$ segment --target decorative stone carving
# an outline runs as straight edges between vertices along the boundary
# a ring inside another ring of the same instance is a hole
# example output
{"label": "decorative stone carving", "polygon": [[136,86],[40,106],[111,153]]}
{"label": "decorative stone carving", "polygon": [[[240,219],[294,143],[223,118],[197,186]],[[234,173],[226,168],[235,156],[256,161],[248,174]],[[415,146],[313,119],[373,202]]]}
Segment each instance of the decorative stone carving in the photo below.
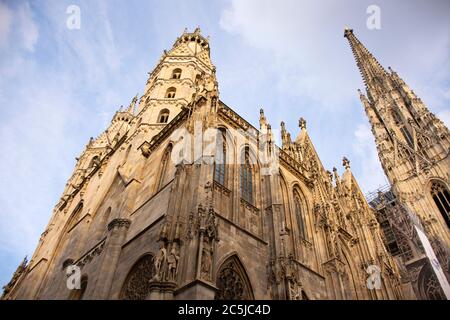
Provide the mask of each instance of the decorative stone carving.
{"label": "decorative stone carving", "polygon": [[121,293],[121,299],[128,300],[142,300],[146,299],[149,293],[150,289],[150,281],[153,277],[155,273],[155,266],[154,257],[149,254],[141,258],[133,267],[126,279],[123,287]]}
{"label": "decorative stone carving", "polygon": [[140,148],[142,155],[146,158],[148,158],[151,152],[150,145],[146,140],[141,146]]}
{"label": "decorative stone carving", "polygon": [[154,260],[155,273],[153,279],[158,281],[164,278],[164,268],[167,257],[167,252],[166,245],[164,242],[160,242],[160,248]]}
{"label": "decorative stone carving", "polygon": [[179,255],[178,244],[174,243],[170,253],[167,258],[168,270],[168,279],[171,280],[176,280],[178,272],[178,264],[180,256]]}
{"label": "decorative stone carving", "polygon": [[226,261],[221,267],[218,273],[217,282],[216,282],[218,289],[217,293],[215,298],[219,300],[248,300],[253,299],[253,295],[251,290],[247,276],[244,271],[237,258],[233,256]]}
{"label": "decorative stone carving", "polygon": [[302,300],[303,294],[303,290],[301,282],[299,281],[294,277],[290,277],[287,282],[288,283],[287,290],[287,296],[288,300]]}
{"label": "decorative stone carving", "polygon": [[108,225],[108,231],[110,231],[115,228],[123,228],[121,227],[129,228],[131,221],[127,219],[119,218],[115,218],[117,219],[113,219]]}
{"label": "decorative stone carving", "polygon": [[211,281],[212,265],[214,253],[214,248],[215,246],[214,241],[218,241],[217,232],[217,218],[212,208],[206,213],[202,206],[199,206],[199,247],[201,259],[199,269],[199,277],[204,280]]}

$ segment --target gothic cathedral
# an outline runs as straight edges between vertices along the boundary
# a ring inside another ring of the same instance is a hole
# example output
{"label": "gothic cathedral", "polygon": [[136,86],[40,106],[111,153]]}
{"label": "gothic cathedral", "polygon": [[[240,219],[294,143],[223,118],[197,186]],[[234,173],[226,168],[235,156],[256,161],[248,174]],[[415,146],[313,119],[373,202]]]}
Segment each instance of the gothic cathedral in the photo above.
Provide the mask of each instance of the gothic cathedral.
{"label": "gothic cathedral", "polygon": [[[148,79],[143,96],[132,99],[129,106],[116,112],[108,128],[96,138],[91,138],[83,151],[30,261],[24,260],[5,289],[3,299],[368,299],[400,299],[421,298],[408,276],[412,271],[389,247],[386,228],[381,224],[379,210],[367,202],[351,170],[350,161],[344,157],[342,174],[335,167],[330,172],[324,168],[308,134],[305,120],[300,117],[298,134],[294,140],[281,122],[281,146],[275,146],[271,126],[261,109],[258,129],[220,100],[215,68],[210,59],[210,44],[197,28],[193,33],[185,31],[163,55]],[[386,73],[349,29],[345,33],[367,86],[367,97],[360,95],[375,135],[381,161],[399,205],[414,211],[421,219],[430,238],[438,240],[444,253],[449,244],[449,130],[424,105],[394,72]]]}

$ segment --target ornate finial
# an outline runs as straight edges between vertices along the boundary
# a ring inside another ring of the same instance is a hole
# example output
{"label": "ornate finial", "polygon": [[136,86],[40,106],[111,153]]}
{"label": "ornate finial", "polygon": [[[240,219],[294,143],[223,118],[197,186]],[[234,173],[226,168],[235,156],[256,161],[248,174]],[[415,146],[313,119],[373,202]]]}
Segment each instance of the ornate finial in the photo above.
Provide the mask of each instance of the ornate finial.
{"label": "ornate finial", "polygon": [[198,25],[194,32],[194,34],[200,34],[201,31],[199,26]]}
{"label": "ornate finial", "polygon": [[263,108],[260,108],[260,115],[263,116],[264,115],[264,111]]}
{"label": "ornate finial", "polygon": [[134,114],[134,111],[136,103],[138,99],[138,94],[136,94],[136,95],[132,100],[128,108],[127,107],[127,112],[132,113],[130,114]]}
{"label": "ornate finial", "polygon": [[334,171],[332,172],[337,172],[337,168],[335,167],[334,166],[332,170]]}
{"label": "ornate finial", "polygon": [[346,169],[350,169],[350,161],[345,157],[343,157],[343,165],[345,168]]}
{"label": "ornate finial", "polygon": [[347,25],[344,29],[344,37],[348,35],[348,34],[353,32],[352,28],[351,30]]}
{"label": "ornate finial", "polygon": [[285,122],[283,121],[281,121],[280,125],[282,130],[286,129],[285,128]]}
{"label": "ornate finial", "polygon": [[328,170],[327,169],[326,173],[330,181],[331,181],[333,177],[332,173]]}
{"label": "ornate finial", "polygon": [[184,28],[183,34],[185,34],[189,31],[188,30],[187,28]]}
{"label": "ornate finial", "polygon": [[299,120],[299,126],[301,129],[305,129],[306,131],[306,121],[302,116]]}

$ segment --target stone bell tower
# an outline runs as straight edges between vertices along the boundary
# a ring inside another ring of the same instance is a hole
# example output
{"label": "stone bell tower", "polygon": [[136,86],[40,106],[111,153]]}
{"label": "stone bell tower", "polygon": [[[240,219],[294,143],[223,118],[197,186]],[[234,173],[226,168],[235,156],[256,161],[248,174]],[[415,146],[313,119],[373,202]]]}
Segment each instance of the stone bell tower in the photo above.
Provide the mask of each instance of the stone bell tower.
{"label": "stone bell tower", "polygon": [[151,126],[162,127],[169,122],[180,112],[182,108],[188,105],[196,91],[196,83],[205,76],[215,74],[215,68],[210,59],[210,49],[208,39],[204,37],[200,34],[200,29],[197,27],[193,33],[188,33],[186,29],[181,36],[177,38],[172,47],[169,51],[165,50],[159,62],[153,71],[149,75],[143,95],[139,106],[138,113],[142,113],[142,122],[147,123]]}

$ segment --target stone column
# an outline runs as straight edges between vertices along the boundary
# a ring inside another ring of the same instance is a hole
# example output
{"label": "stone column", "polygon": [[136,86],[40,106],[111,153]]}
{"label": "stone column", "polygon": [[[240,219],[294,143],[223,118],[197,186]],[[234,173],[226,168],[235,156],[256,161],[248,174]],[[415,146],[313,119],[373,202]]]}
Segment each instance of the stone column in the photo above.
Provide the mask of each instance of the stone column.
{"label": "stone column", "polygon": [[173,300],[174,292],[177,285],[175,282],[171,281],[163,281],[151,280],[150,283],[150,292],[148,296],[147,300]]}
{"label": "stone column", "polygon": [[93,296],[94,299],[108,299],[115,272],[123,243],[125,239],[127,231],[131,223],[129,219],[115,218],[108,225],[108,233],[103,254],[103,260],[98,273],[98,278]]}

